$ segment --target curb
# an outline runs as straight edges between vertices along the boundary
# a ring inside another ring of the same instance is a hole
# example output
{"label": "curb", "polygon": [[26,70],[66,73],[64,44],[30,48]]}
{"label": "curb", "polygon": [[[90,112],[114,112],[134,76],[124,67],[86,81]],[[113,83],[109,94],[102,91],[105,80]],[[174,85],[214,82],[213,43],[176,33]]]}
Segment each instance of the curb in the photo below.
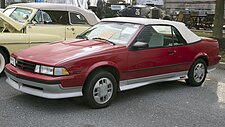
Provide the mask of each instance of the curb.
{"label": "curb", "polygon": [[219,70],[220,69],[224,69],[225,71],[225,62],[220,62],[218,65]]}

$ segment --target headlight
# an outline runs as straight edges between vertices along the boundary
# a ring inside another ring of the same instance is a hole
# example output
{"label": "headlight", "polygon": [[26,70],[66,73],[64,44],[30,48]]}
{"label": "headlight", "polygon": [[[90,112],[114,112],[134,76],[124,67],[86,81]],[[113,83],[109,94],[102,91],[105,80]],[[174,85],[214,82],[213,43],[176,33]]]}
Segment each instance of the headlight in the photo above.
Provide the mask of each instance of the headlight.
{"label": "headlight", "polygon": [[54,67],[42,66],[41,65],[40,72],[40,73],[49,75],[53,75],[54,73],[53,74],[54,70]]}
{"label": "headlight", "polygon": [[34,72],[43,74],[52,75],[58,76],[69,75],[69,73],[65,68],[53,67],[41,65],[36,65]]}
{"label": "headlight", "polygon": [[10,56],[10,64],[13,64],[11,65],[16,66],[16,59],[14,57]]}

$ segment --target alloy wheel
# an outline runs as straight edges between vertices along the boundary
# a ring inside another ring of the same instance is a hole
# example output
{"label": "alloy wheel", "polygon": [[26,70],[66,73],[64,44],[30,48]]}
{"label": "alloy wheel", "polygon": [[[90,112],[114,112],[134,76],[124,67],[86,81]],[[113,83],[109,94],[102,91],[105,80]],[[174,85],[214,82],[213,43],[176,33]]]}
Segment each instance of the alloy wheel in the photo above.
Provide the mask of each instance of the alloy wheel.
{"label": "alloy wheel", "polygon": [[95,84],[94,86],[93,93],[94,100],[98,103],[101,104],[107,103],[111,98],[113,94],[113,85],[110,79],[108,78],[100,78]]}

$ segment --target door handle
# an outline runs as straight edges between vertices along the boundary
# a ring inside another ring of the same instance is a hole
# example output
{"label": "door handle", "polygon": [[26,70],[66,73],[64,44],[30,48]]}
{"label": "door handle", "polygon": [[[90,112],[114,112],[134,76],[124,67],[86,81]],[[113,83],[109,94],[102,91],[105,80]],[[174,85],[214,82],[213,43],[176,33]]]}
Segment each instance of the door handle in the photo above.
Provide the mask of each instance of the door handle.
{"label": "door handle", "polygon": [[71,30],[74,31],[76,29],[72,28],[67,28],[67,30]]}
{"label": "door handle", "polygon": [[176,53],[176,50],[168,50],[168,54],[172,54],[171,55]]}

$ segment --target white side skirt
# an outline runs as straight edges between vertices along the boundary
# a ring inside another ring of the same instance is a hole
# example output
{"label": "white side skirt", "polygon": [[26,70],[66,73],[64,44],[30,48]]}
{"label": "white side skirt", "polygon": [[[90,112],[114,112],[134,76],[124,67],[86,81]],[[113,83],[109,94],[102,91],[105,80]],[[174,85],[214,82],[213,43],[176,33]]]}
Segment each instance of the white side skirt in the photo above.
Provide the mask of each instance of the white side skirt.
{"label": "white side skirt", "polygon": [[159,82],[170,81],[183,80],[188,78],[187,73],[188,75],[188,71],[183,71],[185,72],[178,72],[165,74],[153,76],[148,77],[140,78],[135,79],[127,80],[120,81],[120,91],[128,90],[131,89],[143,86],[150,84]]}

